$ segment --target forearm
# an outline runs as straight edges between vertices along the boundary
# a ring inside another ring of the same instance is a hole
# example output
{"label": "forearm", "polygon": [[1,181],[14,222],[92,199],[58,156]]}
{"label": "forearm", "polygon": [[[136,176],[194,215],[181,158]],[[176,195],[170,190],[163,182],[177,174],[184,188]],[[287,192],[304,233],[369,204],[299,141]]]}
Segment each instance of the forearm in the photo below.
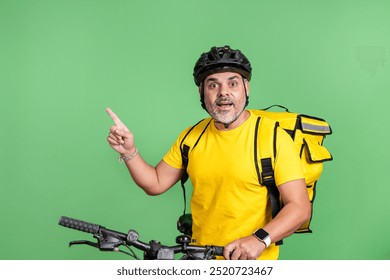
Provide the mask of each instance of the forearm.
{"label": "forearm", "polygon": [[181,176],[182,170],[171,167],[162,160],[156,167],[154,167],[148,164],[142,157],[138,152],[134,157],[129,160],[125,161],[125,163],[131,176],[135,183],[149,195],[157,195],[165,192],[171,187],[179,180]]}
{"label": "forearm", "polygon": [[272,244],[282,239],[291,235],[305,222],[310,219],[311,212],[310,205],[302,205],[291,203],[289,203],[282,208],[275,218],[271,220],[268,224],[262,228],[269,233],[271,238]]}
{"label": "forearm", "polygon": [[311,213],[311,204],[308,196],[304,179],[298,179],[300,180],[291,181],[283,184],[278,187],[283,201],[284,206],[282,208],[275,218],[271,220],[268,224],[262,228],[269,233],[272,242],[276,242],[292,234],[305,222],[310,219]]}
{"label": "forearm", "polygon": [[157,173],[155,168],[147,163],[142,157],[139,153],[133,158],[129,160],[125,160],[124,162],[134,182],[142,189],[148,194],[152,195],[156,195],[162,193],[159,186],[158,181]]}

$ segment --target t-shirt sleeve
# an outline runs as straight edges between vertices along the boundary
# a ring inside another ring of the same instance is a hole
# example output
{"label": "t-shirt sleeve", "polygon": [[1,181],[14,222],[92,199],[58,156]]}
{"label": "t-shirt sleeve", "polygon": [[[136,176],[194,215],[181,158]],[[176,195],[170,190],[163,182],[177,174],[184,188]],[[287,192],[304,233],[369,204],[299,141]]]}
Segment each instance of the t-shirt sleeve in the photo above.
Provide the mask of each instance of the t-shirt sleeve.
{"label": "t-shirt sleeve", "polygon": [[190,128],[188,128],[181,133],[174,144],[173,144],[168,152],[164,155],[163,160],[166,163],[172,167],[179,169],[183,169],[182,162],[180,147],[180,144],[184,137],[187,133]]}
{"label": "t-shirt sleeve", "polygon": [[301,161],[299,155],[296,145],[288,134],[282,128],[278,128],[277,133],[277,153],[275,161],[275,182],[277,186],[295,180],[304,178],[304,174]]}

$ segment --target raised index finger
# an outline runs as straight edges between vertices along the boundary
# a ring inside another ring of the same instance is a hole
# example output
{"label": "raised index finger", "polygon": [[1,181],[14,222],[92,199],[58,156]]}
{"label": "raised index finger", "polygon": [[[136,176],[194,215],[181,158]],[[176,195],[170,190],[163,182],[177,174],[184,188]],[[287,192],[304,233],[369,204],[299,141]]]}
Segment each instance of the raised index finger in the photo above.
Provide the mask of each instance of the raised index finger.
{"label": "raised index finger", "polygon": [[118,127],[118,128],[122,129],[126,129],[126,126],[124,124],[119,118],[110,108],[106,108],[106,111],[111,118]]}

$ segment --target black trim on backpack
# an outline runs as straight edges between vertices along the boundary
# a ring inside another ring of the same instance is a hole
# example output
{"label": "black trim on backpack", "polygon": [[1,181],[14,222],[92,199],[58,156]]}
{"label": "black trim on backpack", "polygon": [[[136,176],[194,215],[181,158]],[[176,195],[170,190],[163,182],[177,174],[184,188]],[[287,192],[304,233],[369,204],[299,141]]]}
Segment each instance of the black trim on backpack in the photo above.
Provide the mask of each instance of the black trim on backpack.
{"label": "black trim on backpack", "polygon": [[277,154],[276,139],[277,141],[277,130],[279,126],[279,122],[276,122],[275,124],[273,136],[273,151],[274,159],[276,158]]}
{"label": "black trim on backpack", "polygon": [[296,130],[299,129],[305,133],[306,134],[319,135],[317,134],[327,135],[331,135],[333,132],[331,126],[327,126],[327,127],[329,130],[329,131],[318,133],[320,132],[310,132],[303,128],[302,123],[302,117],[316,120],[324,122],[326,122],[325,120],[321,118],[308,115],[303,114],[299,114],[298,116],[297,114],[297,123]]}
{"label": "black trim on backpack", "polygon": [[295,135],[295,130],[284,129],[289,135],[293,140]]}

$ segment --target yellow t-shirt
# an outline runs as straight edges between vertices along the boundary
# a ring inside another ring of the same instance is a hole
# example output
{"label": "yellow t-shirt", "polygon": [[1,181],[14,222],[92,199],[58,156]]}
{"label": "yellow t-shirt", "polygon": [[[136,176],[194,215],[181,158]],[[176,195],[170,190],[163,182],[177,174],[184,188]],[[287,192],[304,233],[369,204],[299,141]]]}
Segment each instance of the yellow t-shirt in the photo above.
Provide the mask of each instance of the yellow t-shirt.
{"label": "yellow t-shirt", "polygon": [[[271,210],[268,202],[266,186],[259,186],[254,160],[254,136],[257,117],[254,113],[250,111],[250,116],[240,127],[227,131],[219,131],[212,120],[195,148],[190,150],[187,171],[194,189],[191,200],[191,211],[193,219],[193,237],[198,245],[215,245],[224,246],[239,238],[251,235],[254,231],[266,225],[272,218]],[[277,133],[277,153],[274,170],[276,184],[279,185],[294,180],[304,178],[301,164],[297,150],[291,138],[281,127]],[[180,144],[188,129],[181,133],[176,142],[162,160],[174,168],[183,168],[180,150]],[[261,254],[260,259],[277,259],[279,254],[279,247],[272,244]]]}

